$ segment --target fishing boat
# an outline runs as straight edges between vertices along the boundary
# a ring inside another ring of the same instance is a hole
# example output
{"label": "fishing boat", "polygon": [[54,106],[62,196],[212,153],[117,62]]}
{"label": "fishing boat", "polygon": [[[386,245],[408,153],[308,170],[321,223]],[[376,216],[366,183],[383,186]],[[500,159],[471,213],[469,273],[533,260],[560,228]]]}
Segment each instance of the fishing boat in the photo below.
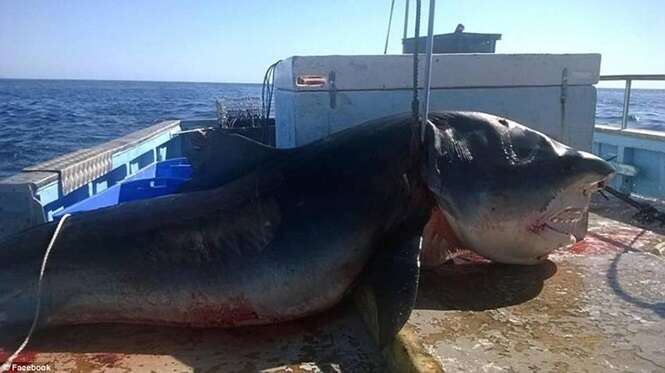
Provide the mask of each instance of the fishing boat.
{"label": "fishing boat", "polygon": [[[351,304],[343,304],[324,314],[287,324],[229,330],[191,330],[149,326],[95,325],[60,328],[35,334],[31,347],[16,360],[21,364],[48,364],[58,371],[142,370],[207,371],[453,371],[501,370],[592,371],[656,371],[665,369],[665,309],[664,232],[657,224],[665,194],[665,133],[627,128],[632,81],[665,79],[665,75],[600,76],[600,54],[495,54],[494,46],[499,34],[472,34],[459,31],[452,34],[404,39],[404,55],[292,56],[271,66],[266,75],[263,107],[256,113],[239,113],[219,107],[220,116],[206,120],[167,120],[93,148],[83,149],[27,168],[0,182],[0,237],[63,217],[134,200],[153,198],[178,192],[178,187],[192,178],[191,156],[197,133],[211,129],[239,134],[280,149],[302,146],[370,119],[411,110],[414,90],[427,94],[429,110],[466,110],[486,112],[514,119],[576,148],[592,152],[614,163],[618,175],[611,184],[618,198],[594,199],[585,239],[552,255],[550,261],[527,267],[499,265],[475,258],[458,258],[451,264],[423,273],[416,308],[392,347],[380,351]],[[626,84],[622,124],[594,123],[597,82],[622,79]],[[232,162],[237,149],[224,149],[230,156],[219,162]],[[631,208],[642,216],[641,222],[632,219]]]}

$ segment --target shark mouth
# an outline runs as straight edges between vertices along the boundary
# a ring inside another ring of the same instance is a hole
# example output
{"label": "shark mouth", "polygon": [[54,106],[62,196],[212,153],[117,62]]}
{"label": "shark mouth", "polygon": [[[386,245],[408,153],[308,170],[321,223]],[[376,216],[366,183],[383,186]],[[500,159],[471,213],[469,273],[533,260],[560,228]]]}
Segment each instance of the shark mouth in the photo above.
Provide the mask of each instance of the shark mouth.
{"label": "shark mouth", "polygon": [[560,195],[553,199],[543,215],[527,228],[531,232],[537,234],[542,234],[545,230],[569,237],[574,240],[574,232],[577,225],[584,217],[588,209],[590,195],[594,192],[603,189],[609,177],[609,176],[584,187],[582,193],[586,199],[578,200],[567,207],[560,209],[555,209],[551,207],[555,201],[559,199]]}
{"label": "shark mouth", "polygon": [[577,224],[581,221],[585,214],[585,209],[577,208],[567,208],[560,211],[548,219],[544,224],[546,228],[565,235],[572,235]]}
{"label": "shark mouth", "polygon": [[537,222],[529,226],[529,231],[538,234],[547,229],[566,236],[572,236],[577,223],[581,221],[585,214],[586,209],[581,208],[569,207],[562,210],[560,210],[541,219]]}

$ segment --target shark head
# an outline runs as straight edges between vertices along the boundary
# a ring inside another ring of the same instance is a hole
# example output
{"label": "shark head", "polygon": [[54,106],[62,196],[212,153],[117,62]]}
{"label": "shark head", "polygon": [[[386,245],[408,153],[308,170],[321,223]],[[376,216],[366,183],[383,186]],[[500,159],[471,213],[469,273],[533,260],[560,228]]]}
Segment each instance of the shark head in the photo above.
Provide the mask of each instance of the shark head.
{"label": "shark head", "polygon": [[523,125],[507,119],[487,114],[467,112],[432,113],[425,131],[425,154],[423,174],[429,189],[434,193],[440,209],[459,242],[466,248],[495,261],[516,264],[535,264],[545,259],[553,250],[575,243],[574,229],[587,214],[591,194],[603,187],[614,171],[610,164],[591,154],[573,149]]}

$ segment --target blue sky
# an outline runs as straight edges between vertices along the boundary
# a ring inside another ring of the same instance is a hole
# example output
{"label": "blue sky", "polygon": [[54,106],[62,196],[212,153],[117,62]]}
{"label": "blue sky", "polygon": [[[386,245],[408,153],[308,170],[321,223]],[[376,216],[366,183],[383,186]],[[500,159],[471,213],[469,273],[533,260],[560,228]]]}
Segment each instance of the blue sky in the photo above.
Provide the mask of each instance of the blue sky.
{"label": "blue sky", "polygon": [[[266,67],[275,60],[293,55],[334,54],[382,54],[387,23],[390,0],[285,0],[227,1],[117,0],[113,1],[75,0],[0,0],[0,77],[239,82],[260,82]],[[502,33],[504,38],[496,44],[498,53],[562,53],[591,52],[602,53],[602,74],[637,73],[665,73],[665,2],[660,0],[606,1],[595,0],[577,1],[452,1],[438,0],[435,32],[451,32],[457,23],[464,23],[467,31]],[[403,22],[404,0],[396,0],[395,15],[389,53],[400,53]],[[427,23],[423,16],[423,31]]]}

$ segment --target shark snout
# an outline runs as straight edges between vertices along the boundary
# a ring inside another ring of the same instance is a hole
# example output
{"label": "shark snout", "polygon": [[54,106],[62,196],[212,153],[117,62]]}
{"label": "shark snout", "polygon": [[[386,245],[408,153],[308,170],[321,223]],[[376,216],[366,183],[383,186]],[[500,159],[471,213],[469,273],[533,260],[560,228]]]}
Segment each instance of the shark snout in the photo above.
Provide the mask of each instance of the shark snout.
{"label": "shark snout", "polygon": [[572,164],[571,171],[575,178],[583,178],[587,181],[592,182],[596,182],[608,179],[608,178],[615,173],[615,168],[608,162],[592,154],[582,151],[575,151],[571,156],[572,159],[570,160]]}

